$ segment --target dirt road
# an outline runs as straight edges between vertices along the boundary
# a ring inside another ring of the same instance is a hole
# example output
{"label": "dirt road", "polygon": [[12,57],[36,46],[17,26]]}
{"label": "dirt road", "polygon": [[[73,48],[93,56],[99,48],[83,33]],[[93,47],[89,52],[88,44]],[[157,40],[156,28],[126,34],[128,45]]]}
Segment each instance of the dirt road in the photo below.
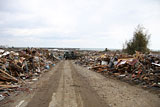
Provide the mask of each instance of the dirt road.
{"label": "dirt road", "polygon": [[97,73],[87,70],[87,69],[74,64],[72,61],[62,61],[54,67],[51,71],[43,75],[35,84],[31,86],[34,90],[33,89],[31,93],[21,93],[21,95],[10,98],[15,100],[13,102],[1,105],[3,107],[160,107],[160,98],[157,96],[147,91],[137,87],[132,86],[126,83],[111,79],[105,77]]}

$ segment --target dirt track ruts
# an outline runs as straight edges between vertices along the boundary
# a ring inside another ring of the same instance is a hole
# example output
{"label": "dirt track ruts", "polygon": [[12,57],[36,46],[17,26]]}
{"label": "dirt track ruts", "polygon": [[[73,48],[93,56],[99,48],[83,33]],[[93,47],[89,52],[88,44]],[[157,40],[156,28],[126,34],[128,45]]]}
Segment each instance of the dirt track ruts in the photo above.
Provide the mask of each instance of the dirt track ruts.
{"label": "dirt track ruts", "polygon": [[[79,95],[81,95],[82,99],[83,99],[84,107],[107,107],[109,106],[105,103],[107,102],[104,102],[102,98],[100,98],[96,91],[90,86],[86,78],[85,78],[79,73],[78,72],[76,68],[74,68],[76,67],[71,64],[73,63],[70,63],[71,70],[72,72],[72,76],[74,80],[74,84],[77,97]],[[78,101],[77,102],[78,104]]]}
{"label": "dirt track ruts", "polygon": [[60,77],[62,72],[63,62],[61,66],[59,65],[58,69],[55,71],[54,75],[50,77],[49,81],[44,82],[41,88],[39,88],[39,89],[36,93],[32,99],[28,104],[27,107],[48,107],[50,101],[52,96],[52,93],[56,92],[57,88],[59,84]]}

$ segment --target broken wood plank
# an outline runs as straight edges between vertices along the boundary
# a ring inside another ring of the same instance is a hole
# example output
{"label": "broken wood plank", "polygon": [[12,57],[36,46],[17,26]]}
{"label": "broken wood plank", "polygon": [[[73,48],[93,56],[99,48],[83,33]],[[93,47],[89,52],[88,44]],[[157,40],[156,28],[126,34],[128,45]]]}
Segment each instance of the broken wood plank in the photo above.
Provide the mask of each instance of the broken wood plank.
{"label": "broken wood plank", "polygon": [[5,74],[9,77],[14,81],[19,81],[17,79],[6,72],[0,69],[1,72]]}

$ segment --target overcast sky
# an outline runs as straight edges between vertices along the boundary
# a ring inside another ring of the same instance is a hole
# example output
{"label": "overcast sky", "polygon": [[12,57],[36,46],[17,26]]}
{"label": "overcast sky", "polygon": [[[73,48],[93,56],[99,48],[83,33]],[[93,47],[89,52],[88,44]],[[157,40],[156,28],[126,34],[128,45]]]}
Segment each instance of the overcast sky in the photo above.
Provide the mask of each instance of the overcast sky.
{"label": "overcast sky", "polygon": [[96,48],[108,48],[121,49],[125,41],[131,39],[135,30],[136,26],[139,24],[143,25],[151,36],[149,48],[153,49],[160,50],[160,0],[0,0],[0,45],[16,46],[43,47],[65,47]]}

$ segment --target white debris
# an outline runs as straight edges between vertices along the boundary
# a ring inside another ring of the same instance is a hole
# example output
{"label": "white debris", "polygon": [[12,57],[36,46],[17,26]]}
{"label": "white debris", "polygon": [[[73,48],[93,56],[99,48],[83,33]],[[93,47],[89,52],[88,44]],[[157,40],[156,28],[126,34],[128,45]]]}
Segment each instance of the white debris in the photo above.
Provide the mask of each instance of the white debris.
{"label": "white debris", "polygon": [[6,97],[0,94],[0,101],[4,99]]}
{"label": "white debris", "polygon": [[3,53],[5,51],[1,49],[0,48],[0,53]]}
{"label": "white debris", "polygon": [[3,53],[3,56],[5,56],[11,53],[9,51],[5,51],[7,52]]}
{"label": "white debris", "polygon": [[153,65],[160,66],[160,64],[154,63],[152,63]]}

